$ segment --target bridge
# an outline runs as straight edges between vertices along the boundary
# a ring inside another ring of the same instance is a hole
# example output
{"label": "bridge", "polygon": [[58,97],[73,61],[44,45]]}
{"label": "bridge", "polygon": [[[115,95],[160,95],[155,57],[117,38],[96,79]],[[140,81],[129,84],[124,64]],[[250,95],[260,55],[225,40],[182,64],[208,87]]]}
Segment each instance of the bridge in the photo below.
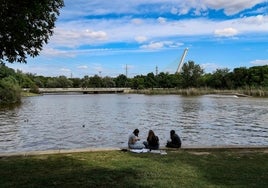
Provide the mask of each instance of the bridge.
{"label": "bridge", "polygon": [[69,93],[67,92],[75,93],[92,94],[96,94],[113,93],[130,93],[128,92],[132,89],[128,88],[39,88],[39,92],[43,94],[48,93]]}

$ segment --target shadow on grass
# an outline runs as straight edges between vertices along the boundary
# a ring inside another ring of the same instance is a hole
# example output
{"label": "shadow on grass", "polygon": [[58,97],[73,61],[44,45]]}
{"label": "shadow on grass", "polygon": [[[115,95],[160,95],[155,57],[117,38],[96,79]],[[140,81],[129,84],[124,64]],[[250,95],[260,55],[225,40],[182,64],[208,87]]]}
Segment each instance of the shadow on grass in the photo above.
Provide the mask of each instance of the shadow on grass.
{"label": "shadow on grass", "polygon": [[67,156],[63,157],[48,157],[43,159],[33,158],[18,158],[6,159],[0,159],[0,182],[1,188],[9,187],[21,187],[19,188],[28,187],[36,187],[40,188],[44,187],[48,188],[49,187],[73,187],[124,187],[128,185],[127,187],[138,187],[136,180],[138,172],[133,169],[127,168],[123,168],[117,169],[107,168],[96,165],[88,164],[85,162]]}

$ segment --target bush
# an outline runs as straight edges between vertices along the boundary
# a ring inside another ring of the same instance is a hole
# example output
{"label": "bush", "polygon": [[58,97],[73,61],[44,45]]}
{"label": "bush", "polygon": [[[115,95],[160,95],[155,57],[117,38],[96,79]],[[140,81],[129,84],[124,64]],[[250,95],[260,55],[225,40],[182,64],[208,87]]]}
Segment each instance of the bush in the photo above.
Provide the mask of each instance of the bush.
{"label": "bush", "polygon": [[9,77],[4,78],[0,80],[0,104],[6,104],[19,103],[21,100],[21,89],[16,80],[13,76],[9,76]]}

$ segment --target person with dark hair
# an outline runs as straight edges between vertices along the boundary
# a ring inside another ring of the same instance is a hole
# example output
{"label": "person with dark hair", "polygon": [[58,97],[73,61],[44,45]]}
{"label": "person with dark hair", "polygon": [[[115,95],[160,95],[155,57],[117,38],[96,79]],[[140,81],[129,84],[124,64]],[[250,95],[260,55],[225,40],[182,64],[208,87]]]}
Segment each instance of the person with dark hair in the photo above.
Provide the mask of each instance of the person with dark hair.
{"label": "person with dark hair", "polygon": [[140,140],[138,136],[139,132],[138,128],[137,130],[136,128],[130,136],[129,135],[128,143],[128,147],[131,149],[143,149],[144,147],[144,145],[138,141],[140,141]]}
{"label": "person with dark hair", "polygon": [[181,146],[181,141],[180,137],[176,134],[174,130],[171,130],[170,133],[170,137],[171,141],[168,141],[166,145],[166,147],[175,148],[180,148]]}
{"label": "person with dark hair", "polygon": [[154,132],[151,130],[149,130],[148,134],[147,141],[144,141],[143,143],[147,149],[159,149],[159,140],[158,136],[156,136]]}

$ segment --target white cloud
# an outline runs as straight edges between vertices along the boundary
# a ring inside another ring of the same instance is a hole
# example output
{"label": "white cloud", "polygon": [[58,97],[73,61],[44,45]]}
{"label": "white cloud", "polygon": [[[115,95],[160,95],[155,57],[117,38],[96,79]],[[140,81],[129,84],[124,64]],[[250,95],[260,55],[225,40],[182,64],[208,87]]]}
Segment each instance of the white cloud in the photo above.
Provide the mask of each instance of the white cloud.
{"label": "white cloud", "polygon": [[166,18],[160,17],[158,17],[157,21],[161,24],[167,23],[166,22]]}
{"label": "white cloud", "polygon": [[136,38],[135,36],[135,40],[139,43],[142,43],[146,41],[147,41],[147,37],[143,36],[137,36]]}
{"label": "white cloud", "polygon": [[71,70],[67,68],[61,68],[60,71],[66,73],[72,72],[71,71]]}
{"label": "white cloud", "polygon": [[82,33],[82,36],[89,37],[93,39],[101,40],[105,40],[107,37],[107,36],[106,32],[102,31],[93,31],[89,29],[87,29],[85,34],[83,35]]}
{"label": "white cloud", "polygon": [[68,51],[64,50],[60,50],[47,47],[45,47],[41,52],[41,54],[47,57],[65,57],[70,58],[71,56],[71,58],[75,57],[75,53],[73,52]]}
{"label": "white cloud", "polygon": [[99,30],[100,31],[96,31],[89,29],[84,29],[82,23],[70,22],[72,23],[61,25],[59,25],[55,30],[55,32],[51,39],[56,45],[62,46],[66,46],[72,48],[82,45],[92,43],[97,43],[101,41],[107,40],[107,33],[103,31]]}
{"label": "white cloud", "polygon": [[162,41],[160,42],[150,42],[149,44],[143,45],[139,48],[153,50],[156,50],[161,49],[166,47],[171,48],[175,48],[180,46],[184,44],[182,43],[175,43],[171,41]]}
{"label": "white cloud", "polygon": [[214,33],[216,36],[225,37],[229,37],[234,36],[238,34],[238,31],[236,29],[232,28],[226,28],[222,29],[216,29],[214,32]]}
{"label": "white cloud", "polygon": [[248,9],[254,6],[259,3],[264,2],[266,1],[264,0],[216,0],[218,1],[212,0],[203,0],[201,4],[202,4],[207,7],[213,9],[218,10],[223,9],[227,16],[228,15],[232,15],[240,12],[243,10]]}
{"label": "white cloud", "polygon": [[172,7],[170,11],[170,13],[175,15],[179,13],[179,10],[177,8],[173,7]]}
{"label": "white cloud", "polygon": [[79,69],[88,69],[88,66],[86,65],[82,65],[77,67]]}
{"label": "white cloud", "polygon": [[268,16],[258,15],[257,16],[247,17],[243,17],[240,21],[241,24],[245,24],[256,25],[264,25],[266,24],[267,26],[268,20]]}
{"label": "white cloud", "polygon": [[146,45],[142,45],[141,48],[146,49],[150,49],[154,50],[163,48],[164,47],[164,43],[160,42],[151,42],[151,43]]}
{"label": "white cloud", "polygon": [[131,22],[136,25],[139,25],[143,23],[143,20],[141,19],[132,19]]}
{"label": "white cloud", "polygon": [[264,60],[256,60],[249,62],[252,64],[257,66],[268,65],[268,59]]}

